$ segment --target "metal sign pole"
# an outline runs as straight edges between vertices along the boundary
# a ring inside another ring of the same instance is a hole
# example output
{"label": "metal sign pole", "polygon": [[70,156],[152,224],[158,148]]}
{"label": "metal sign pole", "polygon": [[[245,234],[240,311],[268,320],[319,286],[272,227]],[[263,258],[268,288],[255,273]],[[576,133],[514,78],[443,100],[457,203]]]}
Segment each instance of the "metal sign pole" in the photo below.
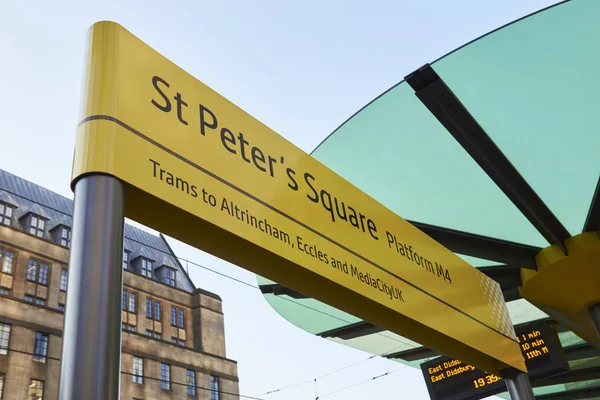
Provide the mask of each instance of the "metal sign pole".
{"label": "metal sign pole", "polygon": [[536,400],[527,374],[522,372],[518,372],[517,374],[511,377],[506,377],[505,380],[508,391],[512,400]]}
{"label": "metal sign pole", "polygon": [[115,400],[119,399],[121,338],[122,263],[124,214],[124,188],[122,182],[115,178],[105,175],[89,175],[81,178],[75,185],[72,237],[69,263],[68,286],[64,324],[59,393],[59,400]]}

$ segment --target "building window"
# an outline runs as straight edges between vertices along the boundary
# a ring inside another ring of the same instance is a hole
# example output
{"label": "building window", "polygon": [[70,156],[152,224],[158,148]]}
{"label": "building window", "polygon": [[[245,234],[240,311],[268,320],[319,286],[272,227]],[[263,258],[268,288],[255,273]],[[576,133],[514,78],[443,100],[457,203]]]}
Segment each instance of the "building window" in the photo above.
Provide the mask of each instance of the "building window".
{"label": "building window", "polygon": [[42,333],[37,331],[35,337],[35,342],[33,360],[40,362],[45,363],[48,349],[48,342],[49,338],[48,334]]}
{"label": "building window", "polygon": [[48,265],[44,263],[40,263],[39,265],[38,282],[39,283],[43,285],[47,285],[48,275]]}
{"label": "building window", "polygon": [[0,288],[0,294],[8,296],[9,294],[10,296],[10,290],[4,288]]}
{"label": "building window", "polygon": [[161,304],[159,301],[153,300],[147,297],[146,304],[146,317],[150,319],[153,319],[159,321],[161,320]]}
{"label": "building window", "polygon": [[136,312],[136,294],[132,292],[129,292],[128,295],[128,310],[126,311],[134,313]]}
{"label": "building window", "polygon": [[62,227],[61,236],[61,246],[69,248],[71,243],[71,231],[70,229],[66,227]]}
{"label": "building window", "polygon": [[196,385],[195,372],[192,370],[187,369],[186,374],[187,394],[192,396],[196,396]]}
{"label": "building window", "polygon": [[128,324],[122,323],[122,329],[125,330],[132,332],[135,332],[135,326]]}
{"label": "building window", "polygon": [[129,252],[125,250],[123,252],[123,269],[128,269],[129,261]]}
{"label": "building window", "polygon": [[127,293],[124,289],[122,292],[122,310],[126,310],[127,298]]}
{"label": "building window", "polygon": [[13,269],[12,268],[15,254],[12,252],[5,250],[4,251],[0,249],[0,260],[2,268],[1,271],[3,272],[1,273],[12,274]]}
{"label": "building window", "polygon": [[44,381],[37,380],[33,379],[31,379],[30,384],[28,390],[28,400],[43,400],[44,398]]}
{"label": "building window", "polygon": [[141,384],[143,384],[143,376],[144,372],[143,358],[135,356],[133,358],[133,376],[132,378],[134,383]]}
{"label": "building window", "polygon": [[34,303],[38,305],[45,306],[45,300],[34,296],[28,295],[27,294],[23,296],[25,301],[30,303]]}
{"label": "building window", "polygon": [[0,203],[0,223],[9,226],[11,223],[11,221],[13,213],[13,207],[3,203]]}
{"label": "building window", "polygon": [[184,310],[171,306],[171,310],[170,321],[172,326],[176,326],[180,328],[184,328]]}
{"label": "building window", "polygon": [[26,275],[27,280],[37,282],[43,285],[47,285],[49,264],[44,263],[30,258],[27,273],[27,277]]}
{"label": "building window", "polygon": [[8,355],[10,337],[11,331],[11,325],[0,323],[0,355]]}
{"label": "building window", "polygon": [[3,395],[4,379],[5,378],[4,374],[0,374],[0,400],[2,400]]}
{"label": "building window", "polygon": [[64,312],[65,310],[65,305],[63,304],[58,304],[58,310]]}
{"label": "building window", "polygon": [[154,301],[154,319],[158,321],[162,320],[161,319],[161,303],[158,301]]}
{"label": "building window", "polygon": [[219,383],[219,378],[211,375],[210,378],[211,400],[219,400],[220,398]]}
{"label": "building window", "polygon": [[165,267],[164,278],[165,276],[165,283],[168,285],[175,287],[176,285],[176,270],[174,269]]}
{"label": "building window", "polygon": [[149,329],[146,330],[146,335],[151,338],[158,339],[160,340],[161,338],[161,334],[153,331]]}
{"label": "building window", "polygon": [[170,366],[169,364],[161,363],[161,389],[168,390],[170,390],[170,384],[171,386],[170,377]]}
{"label": "building window", "polygon": [[142,258],[141,261],[141,271],[142,275],[151,279],[153,278],[152,264],[148,259]]}
{"label": "building window", "polygon": [[146,317],[150,319],[154,318],[153,317],[153,306],[152,301],[151,299],[147,297],[146,302]]}
{"label": "building window", "polygon": [[36,281],[37,277],[37,266],[38,262],[36,260],[30,259],[29,262],[26,278],[30,281]]}
{"label": "building window", "polygon": [[68,272],[66,269],[62,269],[61,271],[60,282],[60,290],[62,291],[66,291],[67,289],[68,276]]}
{"label": "building window", "polygon": [[178,309],[178,317],[177,326],[180,328],[184,328],[184,313],[183,309]]}
{"label": "building window", "polygon": [[43,238],[44,236],[45,223],[45,219],[35,215],[31,215],[31,217],[29,229],[29,233],[38,237]]}

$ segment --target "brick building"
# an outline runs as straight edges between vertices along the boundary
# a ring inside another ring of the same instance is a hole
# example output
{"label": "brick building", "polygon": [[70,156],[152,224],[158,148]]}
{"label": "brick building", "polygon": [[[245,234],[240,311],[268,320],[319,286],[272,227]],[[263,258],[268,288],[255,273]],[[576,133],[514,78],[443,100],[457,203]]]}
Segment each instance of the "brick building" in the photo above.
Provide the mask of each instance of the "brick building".
{"label": "brick building", "polygon": [[[124,232],[122,322],[121,399],[136,400],[194,398],[216,400],[238,400],[237,363],[226,358],[222,304],[218,295],[196,288],[163,237],[126,225]],[[0,170],[0,400],[54,400],[58,398],[58,388],[64,309],[68,276],[67,272],[71,230],[72,201],[37,185],[4,171]]]}

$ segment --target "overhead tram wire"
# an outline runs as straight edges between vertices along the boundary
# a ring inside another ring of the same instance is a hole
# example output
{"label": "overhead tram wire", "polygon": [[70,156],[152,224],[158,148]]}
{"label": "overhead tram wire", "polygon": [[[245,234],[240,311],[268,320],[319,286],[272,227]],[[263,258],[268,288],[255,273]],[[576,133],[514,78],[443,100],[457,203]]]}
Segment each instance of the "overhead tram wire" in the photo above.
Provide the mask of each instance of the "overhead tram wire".
{"label": "overhead tram wire", "polygon": [[[25,355],[39,357],[49,360],[56,361],[60,362],[62,360],[59,358],[46,355],[37,354],[30,352],[19,350],[13,348],[2,346],[0,350],[5,350],[9,353],[12,352]],[[197,389],[214,392],[217,392],[221,394],[238,396],[241,398],[253,400],[265,400],[258,397],[243,395],[235,393],[218,390],[214,390],[209,388],[205,388],[200,386],[193,386]],[[162,381],[162,379],[148,376],[135,374],[128,372],[120,371],[121,374],[126,375],[139,377],[150,380]],[[167,381],[173,385],[179,385],[189,387],[193,387],[186,383],[177,382],[171,381]]]}
{"label": "overhead tram wire", "polygon": [[1,348],[0,346],[0,350],[6,350],[8,353],[13,352],[19,354],[27,355],[32,356],[43,358],[49,360],[55,361],[59,361],[60,363],[60,358],[53,357],[51,356],[38,354],[30,352],[24,351],[2,346]]}
{"label": "overhead tram wire", "polygon": [[[317,378],[312,379],[288,386],[272,390],[260,394],[257,396],[263,396],[290,389],[310,383],[319,380],[352,367],[359,364],[379,356],[384,356],[387,354],[392,354],[393,352],[407,344],[395,338],[384,335],[381,333],[376,333],[376,334],[397,342],[402,343],[403,344],[391,350],[390,350],[377,355],[372,355],[367,358],[333,371]],[[206,270],[244,285],[251,288],[260,290],[260,287],[217,271],[195,262],[191,261],[187,258],[177,257],[179,259],[186,262],[187,265],[192,264],[192,265]],[[285,297],[278,297],[278,298],[292,303],[346,323],[350,324],[351,322],[339,317],[314,308],[309,306],[289,299]],[[395,370],[372,378],[363,382],[353,385],[354,386],[371,381],[395,372],[405,368],[403,367]],[[349,386],[339,391],[350,388]],[[320,396],[321,398],[325,396]]]}
{"label": "overhead tram wire", "polygon": [[[251,288],[260,290],[260,287],[244,281],[219,272],[200,264],[181,257],[176,257],[179,259],[185,261],[190,264],[214,273],[244,285]],[[279,299],[287,301],[298,306],[306,308],[318,313],[322,314],[348,324],[351,324],[352,322],[326,312],[292,300],[282,296],[278,296],[277,299]],[[387,336],[380,332],[374,334],[376,334],[390,340],[407,345],[408,343],[402,341],[392,337]],[[389,353],[386,352],[382,354]]]}
{"label": "overhead tram wire", "polygon": [[[60,362],[60,358],[54,357],[48,355],[34,354],[36,353],[16,349],[8,347],[0,347],[0,350],[5,350],[10,353],[11,352],[30,356],[41,357],[47,360],[58,361]],[[339,391],[345,390],[363,383],[391,374],[404,368],[404,367],[387,373],[376,376],[368,380],[363,381],[329,393],[318,397],[321,398],[330,395]],[[217,392],[221,394],[238,396],[241,398],[253,400],[266,400],[259,397],[243,395],[235,393],[218,390]],[[121,374],[131,376],[139,377],[150,380],[158,381],[162,381],[162,379],[143,375],[136,374],[124,371],[120,371]],[[317,380],[355,365],[365,361],[365,360],[359,362],[322,376],[322,377],[303,382],[300,384],[315,382],[315,386]],[[172,381],[169,381],[170,384],[188,387],[192,387],[190,384]],[[212,389],[199,386],[193,386],[197,389],[214,392],[214,390]],[[301,385],[299,384],[276,390],[279,391]],[[373,355],[366,360],[376,357],[377,356]],[[268,393],[273,393],[273,391]]]}
{"label": "overhead tram wire", "polygon": [[[260,287],[244,281],[219,272],[207,267],[189,260],[180,257],[176,257],[181,260],[185,260],[188,263],[219,275],[237,282],[254,289],[260,290]],[[311,310],[341,321],[347,323],[351,323],[351,322],[325,312],[314,308],[291,300],[284,297],[277,297],[280,299],[288,301],[293,303],[293,304],[307,308]]]}
{"label": "overhead tram wire", "polygon": [[177,256],[176,258],[185,262],[204,269],[211,272],[239,283],[252,288],[260,290],[258,286],[233,277],[217,271],[200,264],[194,262],[187,259],[182,258]]}
{"label": "overhead tram wire", "polygon": [[[317,378],[315,378],[296,384],[273,390],[256,396],[262,396],[289,389],[309,383],[314,382],[317,386],[317,381],[372,359],[378,356],[382,356],[393,352],[403,346],[401,346],[378,355],[372,355],[367,358],[325,374]],[[30,352],[2,346],[0,350],[5,350],[9,352],[31,356],[42,357],[47,360],[57,361],[60,362],[60,358],[45,355],[37,354]],[[406,368],[406,366],[374,377],[326,394],[317,398],[321,398],[342,391],[361,384],[366,383]],[[214,272],[238,282],[257,289],[258,287],[234,278],[224,274],[219,273],[203,266],[190,261],[190,263]],[[259,397],[243,395],[219,390],[218,392],[222,394],[239,396],[241,398],[253,400],[266,400]],[[143,376],[124,371],[120,371],[121,374],[132,376],[140,377],[151,380],[162,381],[162,379],[143,375]],[[191,387],[186,383],[169,381],[170,384]],[[214,390],[195,385],[196,389],[214,392]],[[321,312],[320,310],[312,309],[315,311]],[[308,308],[313,308],[306,306]]]}
{"label": "overhead tram wire", "polygon": [[404,369],[407,367],[405,366],[394,370],[390,371],[373,377],[369,379],[335,390],[331,392],[329,392],[321,396],[319,396],[319,399],[326,397],[357,386],[364,384],[383,377],[387,376]]}
{"label": "overhead tram wire", "polygon": [[[372,355],[367,358],[341,368],[328,373],[317,378],[311,379],[300,383],[274,390],[257,396],[269,394],[293,388],[308,383],[315,382],[319,380],[352,367],[359,364],[374,358],[378,356],[382,356],[393,352],[403,346],[399,346],[394,349],[390,350],[378,355]],[[8,347],[0,347],[0,350],[8,350],[6,351],[30,356],[43,357],[47,360],[58,361],[62,359],[46,355],[42,355],[29,352]],[[202,265],[188,260],[190,264],[200,267],[237,282],[256,289],[260,289],[259,287],[213,270]],[[282,299],[292,302],[294,304],[299,305],[320,313],[324,314],[342,321],[350,324],[350,322],[306,305],[300,304],[288,299],[282,297]],[[219,393],[231,395],[236,395],[242,398],[253,400],[266,400],[255,396],[250,396],[221,391]],[[382,376],[378,376],[370,379],[339,390],[344,390],[362,383],[369,382]],[[175,382],[171,381],[170,383],[176,385],[191,386],[185,383]],[[160,381],[161,379],[147,376],[143,376],[143,378]],[[212,391],[212,389],[197,386],[196,389]],[[122,374],[132,376],[132,373],[121,371]],[[397,371],[397,370],[381,375],[383,376]],[[326,396],[334,393],[329,393],[324,396]],[[325,397],[320,395],[320,398]],[[393,338],[388,338],[394,340]]]}
{"label": "overhead tram wire", "polygon": [[377,355],[372,355],[367,358],[343,367],[330,372],[313,379],[312,379],[295,384],[277,389],[271,390],[267,392],[259,394],[258,396],[263,396],[297,387],[306,384],[328,377],[335,374],[367,361],[379,356],[382,357],[388,354],[391,354],[403,346],[399,346],[395,348]]}
{"label": "overhead tram wire", "polygon": [[[375,354],[355,363],[346,366],[328,373],[317,378],[312,379],[262,393],[257,396],[264,396],[290,389],[310,383],[324,378],[342,371],[377,357],[381,357],[392,353],[407,344],[395,338],[384,335],[381,333],[376,333],[376,334],[403,344],[391,350],[386,351],[380,354]],[[225,278],[227,278],[251,288],[260,290],[260,287],[244,281],[207,267],[203,265],[182,257],[176,257],[179,259],[187,263],[214,273]],[[351,322],[339,317],[298,302],[292,300],[285,297],[278,297],[278,299],[284,300],[294,304],[338,320],[348,324],[352,323]]]}
{"label": "overhead tram wire", "polygon": [[[258,397],[250,396],[243,395],[231,392],[228,392],[220,390],[215,390],[199,386],[193,386],[186,383],[170,381],[167,381],[172,385],[184,386],[189,388],[193,387],[197,389],[213,392],[217,392],[221,394],[226,395],[239,396],[240,398],[254,400],[265,400]],[[157,378],[144,375],[141,375],[123,371],[121,371],[121,374],[134,377],[139,377],[143,379],[147,379],[149,380],[165,382],[161,378]]]}

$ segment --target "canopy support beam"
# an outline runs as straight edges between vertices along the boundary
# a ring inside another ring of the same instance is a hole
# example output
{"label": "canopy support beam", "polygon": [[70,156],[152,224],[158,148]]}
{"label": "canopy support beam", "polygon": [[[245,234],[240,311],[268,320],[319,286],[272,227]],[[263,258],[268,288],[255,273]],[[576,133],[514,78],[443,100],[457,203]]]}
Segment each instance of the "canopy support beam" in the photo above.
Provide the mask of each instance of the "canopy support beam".
{"label": "canopy support beam", "polygon": [[555,244],[566,254],[565,240],[571,236],[567,230],[502,152],[461,102],[428,63],[405,78],[408,84],[415,90],[415,94],[419,99],[469,154],[549,243]]}

